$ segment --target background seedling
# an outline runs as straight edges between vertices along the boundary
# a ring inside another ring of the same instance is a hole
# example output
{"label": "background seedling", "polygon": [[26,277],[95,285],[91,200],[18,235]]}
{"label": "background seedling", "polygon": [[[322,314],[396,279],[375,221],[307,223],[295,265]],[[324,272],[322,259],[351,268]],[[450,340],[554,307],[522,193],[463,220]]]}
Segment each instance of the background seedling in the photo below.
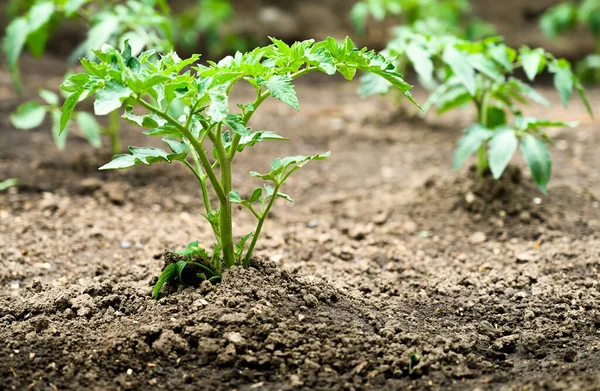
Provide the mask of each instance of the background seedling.
{"label": "background seedling", "polygon": [[491,25],[482,21],[471,14],[471,8],[468,0],[363,0],[356,3],[351,11],[351,18],[357,31],[363,34],[366,30],[366,25],[370,16],[380,23],[388,17],[400,17],[402,26],[422,33],[427,32],[422,28],[430,29],[433,25],[438,33],[449,34],[471,39],[481,38],[495,34],[495,28]]}
{"label": "background seedling", "polygon": [[591,54],[577,64],[576,70],[579,77],[584,80],[589,80],[596,81],[600,80],[600,0],[584,0],[580,2],[566,2],[560,3],[550,8],[540,19],[540,27],[543,33],[550,38],[556,38],[567,31],[574,30],[581,26],[587,27],[594,38],[595,44],[595,53]]}
{"label": "background seedling", "polygon": [[[139,165],[180,162],[190,170],[199,183],[205,207],[204,216],[212,228],[215,238],[212,254],[194,243],[184,250],[185,266],[195,267],[199,278],[215,281],[220,278],[222,269],[234,266],[248,266],[267,217],[278,197],[291,202],[292,198],[281,191],[284,184],[293,173],[311,161],[327,159],[329,152],[308,156],[293,156],[274,159],[267,173],[250,172],[251,176],[262,180],[264,184],[249,195],[242,195],[232,187],[232,166],[237,154],[265,140],[288,140],[272,131],[253,131],[248,125],[254,114],[268,97],[274,97],[299,111],[300,105],[292,82],[301,76],[316,71],[331,75],[338,72],[351,81],[359,70],[376,74],[389,82],[416,105],[409,91],[411,87],[384,57],[366,49],[357,49],[348,37],[339,44],[333,37],[321,42],[309,40],[289,45],[275,38],[272,45],[226,57],[217,63],[193,66],[199,58],[197,54],[183,61],[173,51],[157,60],[152,50],[134,57],[128,44],[122,52],[108,45],[95,53],[100,63],[84,62],[87,73],[73,75],[61,87],[72,93],[63,106],[61,118],[61,132],[65,128],[77,103],[85,97],[96,96],[94,106],[96,115],[107,115],[130,102],[123,117],[137,126],[148,129],[143,133],[150,136],[162,136],[169,149],[130,147],[128,154],[115,155],[114,160],[99,168],[103,170],[123,169]],[[245,207],[257,220],[256,229],[235,241],[232,223],[232,203]],[[253,102],[238,103],[236,112],[230,110],[229,94],[234,85],[243,80],[255,89],[256,97]],[[181,276],[183,262],[167,267],[159,279],[155,296],[163,283]],[[216,206],[211,203],[209,188],[215,193],[218,202]],[[145,114],[135,113],[140,109],[145,110]],[[176,106],[184,108],[176,110],[178,116],[174,116]]]}
{"label": "background seedling", "polygon": [[[190,46],[195,44],[200,36],[205,35],[209,46],[216,48],[220,38],[218,26],[234,14],[227,0],[199,0],[197,6],[184,12],[178,16],[172,16],[170,8],[165,0],[109,0],[100,2],[88,0],[37,0],[18,4],[14,3],[9,4],[9,11],[22,16],[15,17],[7,27],[4,42],[4,49],[16,90],[20,93],[22,89],[19,73],[19,57],[24,49],[28,49],[30,53],[37,57],[42,55],[57,26],[70,18],[84,23],[89,27],[86,38],[73,52],[70,57],[71,64],[80,58],[85,58],[84,63],[97,60],[93,51],[106,43],[116,47],[122,47],[124,40],[128,41],[133,55],[137,55],[147,47],[151,47],[158,53],[165,53],[173,49],[176,41]],[[54,93],[44,90],[39,97],[48,104],[43,106],[33,101],[23,104],[12,117],[12,122],[15,127],[22,129],[30,129],[40,125],[44,117],[42,113],[50,113],[53,123],[53,137],[58,148],[62,150],[65,145],[67,133],[58,134],[58,99]],[[120,153],[119,122],[119,113],[113,112],[107,128],[101,128],[92,117],[84,112],[78,112],[75,118],[85,137],[93,147],[101,146],[101,134],[109,135],[113,153]],[[235,41],[235,36],[229,36],[228,39]],[[31,119],[24,118],[27,115],[34,115]],[[229,46],[219,45],[225,49]]]}
{"label": "background seedling", "polygon": [[[516,150],[520,149],[529,166],[533,180],[542,192],[546,192],[551,173],[552,163],[547,145],[553,142],[552,138],[544,131],[543,127],[573,127],[574,123],[546,120],[524,116],[520,106],[530,101],[549,106],[548,101],[529,84],[514,77],[515,71],[522,70],[531,82],[545,70],[554,76],[554,84],[565,107],[576,90],[591,115],[592,111],[581,83],[572,70],[570,63],[564,59],[558,59],[541,49],[531,49],[525,46],[516,50],[505,45],[500,38],[490,38],[475,42],[468,41],[449,36],[437,36],[408,33],[390,43],[384,54],[407,59],[414,67],[424,85],[435,87],[424,107],[425,111],[436,106],[438,115],[472,102],[477,111],[477,123],[466,130],[464,136],[460,139],[455,153],[454,168],[459,169],[472,154],[477,153],[477,172],[481,176],[490,171],[496,180],[501,176]],[[365,76],[360,91],[363,95],[388,92],[390,87],[387,83]]]}

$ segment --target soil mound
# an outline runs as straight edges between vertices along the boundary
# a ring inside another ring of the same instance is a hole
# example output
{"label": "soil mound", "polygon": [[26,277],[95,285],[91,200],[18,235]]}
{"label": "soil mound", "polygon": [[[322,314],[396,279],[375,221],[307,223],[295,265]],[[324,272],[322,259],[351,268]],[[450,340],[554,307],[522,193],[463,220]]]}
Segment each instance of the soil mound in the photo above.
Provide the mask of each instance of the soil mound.
{"label": "soil mound", "polygon": [[[518,237],[534,240],[554,232],[566,232],[576,237],[594,234],[600,227],[600,204],[597,197],[588,191],[579,191],[565,186],[551,187],[547,196],[539,191],[530,179],[524,178],[521,169],[510,166],[498,181],[489,176],[480,179],[473,168],[465,175],[460,175],[449,181],[443,181],[438,177],[430,178],[419,193],[419,201],[411,208],[413,215],[423,218],[429,218],[434,222],[438,222],[440,217],[444,217],[444,225],[468,221],[469,228],[484,232],[489,236],[502,239]],[[456,218],[447,220],[449,211]]]}

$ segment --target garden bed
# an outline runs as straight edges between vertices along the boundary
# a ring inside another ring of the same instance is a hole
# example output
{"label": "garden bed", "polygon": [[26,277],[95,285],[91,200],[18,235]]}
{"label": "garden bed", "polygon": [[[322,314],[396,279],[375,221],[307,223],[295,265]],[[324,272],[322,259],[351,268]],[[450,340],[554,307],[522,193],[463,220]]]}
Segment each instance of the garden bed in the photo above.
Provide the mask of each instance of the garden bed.
{"label": "garden bed", "polygon": [[[95,169],[111,157],[90,148],[84,140],[70,139],[65,154],[56,151],[49,131],[14,131],[7,118],[17,104],[9,89],[9,76],[1,71],[0,178],[19,177],[23,185],[0,195],[0,389],[179,389],[269,390],[294,389],[595,390],[600,382],[600,202],[594,194],[600,194],[600,134],[578,101],[569,108],[535,109],[537,115],[582,122],[580,128],[556,131],[553,178],[547,198],[536,190],[519,160],[500,182],[475,180],[467,168],[455,174],[450,169],[455,142],[473,114],[469,111],[424,121],[391,115],[392,104],[382,99],[358,100],[354,94],[355,85],[325,84],[320,77],[298,86],[301,114],[273,99],[253,121],[254,129],[277,130],[295,143],[263,143],[252,157],[242,153],[233,180],[239,184],[250,169],[263,169],[276,156],[332,150],[331,159],[309,167],[287,182],[285,190],[298,201],[293,210],[283,204],[272,214],[252,268],[227,270],[220,285],[178,289],[156,301],[151,298],[152,285],[162,266],[164,249],[179,249],[194,240],[209,244],[211,233],[201,216],[203,198],[182,167],[155,166],[122,172],[99,172]],[[55,80],[29,74],[27,91],[59,83],[60,69]],[[148,139],[132,128],[124,130],[124,145],[146,145]],[[235,232],[250,232],[253,228],[250,214],[238,211]],[[600,90],[590,90],[592,105],[600,103]],[[246,183],[235,188],[247,194],[257,183]]]}

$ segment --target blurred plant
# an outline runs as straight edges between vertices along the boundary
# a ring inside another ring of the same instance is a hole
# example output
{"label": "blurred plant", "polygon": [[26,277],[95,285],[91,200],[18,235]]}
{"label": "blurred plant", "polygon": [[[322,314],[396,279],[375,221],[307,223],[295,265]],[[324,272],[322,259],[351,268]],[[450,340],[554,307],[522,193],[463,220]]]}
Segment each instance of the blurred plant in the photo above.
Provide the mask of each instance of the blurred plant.
{"label": "blurred plant", "polygon": [[[10,118],[12,125],[18,129],[32,129],[42,125],[47,114],[49,114],[52,122],[51,126],[53,138],[58,149],[63,150],[65,146],[68,133],[71,127],[69,122],[64,131],[60,132],[61,100],[58,95],[53,92],[46,90],[40,90],[39,95],[46,104],[44,105],[36,101],[29,101],[20,105]],[[99,148],[102,144],[101,135],[107,135],[110,137],[112,149],[114,153],[119,153],[121,149],[120,145],[119,128],[118,119],[119,121],[118,111],[111,115],[110,124],[107,128],[103,128],[99,125],[94,116],[84,111],[78,111],[73,114],[74,119],[84,138],[94,147]]]}
{"label": "blurred plant", "polygon": [[[402,16],[402,26],[414,27],[417,22],[435,20],[440,33],[455,35],[470,39],[477,39],[495,34],[495,27],[471,15],[471,8],[468,0],[361,0],[355,4],[351,11],[351,18],[358,32],[362,33],[366,32],[366,25],[369,17],[373,17],[376,21],[381,22],[388,16]],[[415,28],[415,32],[420,31]]]}
{"label": "blurred plant", "polygon": [[[410,62],[425,85],[436,85],[424,107],[425,112],[435,106],[439,115],[469,103],[473,103],[477,111],[477,123],[465,130],[465,134],[459,141],[455,154],[454,169],[459,169],[471,155],[477,152],[477,172],[481,177],[490,170],[496,180],[500,177],[520,144],[520,149],[529,166],[533,180],[542,192],[546,192],[551,173],[552,161],[546,144],[553,143],[552,138],[544,131],[543,127],[571,127],[577,124],[558,121],[545,120],[524,116],[520,106],[530,101],[549,106],[548,101],[529,84],[514,77],[515,70],[522,69],[531,82],[541,73],[547,71],[554,76],[554,84],[565,107],[576,89],[591,116],[592,111],[581,82],[573,73],[570,63],[564,59],[558,59],[540,48],[532,49],[524,46],[518,50],[510,48],[497,37],[475,42],[468,41],[449,36],[431,36],[414,34],[404,36],[402,41],[393,41],[384,54]],[[360,92],[364,95],[387,93],[391,88],[386,83],[364,77]]]}
{"label": "blurred plant", "polygon": [[595,43],[595,53],[588,55],[585,59],[578,63],[576,68],[578,76],[583,80],[600,81],[600,0],[584,0],[578,3],[572,2],[566,2],[558,4],[552,7],[544,13],[540,20],[540,28],[545,35],[551,38],[555,38],[568,31],[573,30],[581,26],[587,27],[593,36]]}
{"label": "blurred plant", "polygon": [[223,26],[226,22],[232,19],[235,13],[233,8],[228,0],[198,0],[196,5],[175,16],[175,22],[174,35],[177,46],[181,46],[189,50],[196,48],[201,40],[208,51],[208,54],[211,58],[223,55],[226,52],[244,51],[250,47],[251,43],[235,33],[224,31]]}
{"label": "blurred plant", "polygon": [[[28,5],[23,15],[12,20],[6,30],[4,49],[16,90],[21,94],[22,88],[19,72],[19,58],[25,47],[36,57],[41,56],[57,27],[67,19],[82,21],[89,26],[86,38],[71,54],[71,62],[81,57],[87,66],[96,60],[93,50],[108,42],[118,47],[127,39],[133,53],[138,54],[147,46],[155,47],[159,52],[166,52],[173,49],[172,22],[169,16],[170,10],[165,0],[129,0],[125,1],[113,0],[98,1],[86,0],[37,0],[12,7],[13,12],[23,11],[22,7]],[[46,113],[50,114],[53,123],[52,132],[55,143],[60,150],[64,149],[67,133],[58,134],[60,113],[58,94],[42,89],[40,96],[46,105],[31,101],[23,103],[11,117],[12,124],[18,129],[32,129],[42,124]],[[106,128],[101,128],[92,116],[84,112],[78,112],[75,119],[84,136],[93,147],[101,147],[101,135],[106,134],[110,136],[112,148],[115,153],[120,152],[119,128],[119,117],[117,112],[111,118],[110,125]]]}
{"label": "blurred plant", "polygon": [[19,73],[19,57],[25,48],[37,58],[42,55],[57,26],[69,19],[81,20],[89,26],[86,39],[71,55],[71,61],[84,57],[90,60],[94,59],[93,50],[108,42],[120,47],[124,40],[128,39],[134,53],[138,54],[147,46],[151,46],[162,52],[171,50],[173,41],[168,7],[165,0],[129,0],[125,1],[113,0],[98,1],[84,0],[36,0],[27,10],[25,14],[12,20],[6,28],[4,40],[4,51],[12,74],[16,89],[20,92],[22,88]]}
{"label": "blurred plant", "polygon": [[[188,69],[200,58],[197,54],[183,61],[173,52],[156,60],[151,50],[134,57],[128,45],[122,53],[107,44],[96,54],[100,63],[84,63],[87,73],[73,75],[63,83],[62,89],[73,94],[64,103],[60,120],[60,131],[64,129],[77,103],[84,97],[97,96],[94,105],[96,115],[106,115],[127,105],[123,118],[146,130],[145,135],[162,136],[169,149],[129,147],[129,154],[120,154],[99,169],[106,170],[124,169],[135,166],[178,161],[187,166],[199,183],[206,213],[205,217],[212,228],[216,240],[212,256],[195,241],[181,253],[187,259],[165,267],[153,292],[156,298],[164,282],[177,279],[183,283],[182,272],[188,267],[195,271],[194,276],[202,280],[219,281],[223,267],[248,266],[264,223],[277,197],[293,202],[287,194],[280,192],[282,186],[292,174],[309,162],[328,158],[329,152],[310,156],[293,156],[274,159],[267,174],[250,171],[250,175],[270,184],[254,189],[248,197],[244,197],[232,187],[232,167],[236,154],[264,140],[288,140],[272,131],[252,131],[248,124],[254,114],[268,97],[273,97],[299,111],[299,103],[292,81],[310,72],[322,72],[331,76],[338,72],[351,81],[358,70],[373,73],[387,80],[413,102],[409,86],[385,58],[365,49],[359,50],[348,37],[340,44],[331,38],[321,42],[310,40],[290,45],[272,38],[274,44],[224,58],[217,63],[211,62]],[[233,203],[246,208],[257,220],[256,230],[242,237],[235,245],[232,221]],[[256,98],[251,103],[238,103],[236,113],[229,109],[230,92],[235,84],[243,80],[256,90]],[[184,108],[182,115],[173,116],[169,109],[176,103]],[[209,185],[217,196],[219,206],[213,208],[209,195]],[[141,109],[145,114],[135,114],[134,109]],[[187,160],[191,154],[192,164]]]}

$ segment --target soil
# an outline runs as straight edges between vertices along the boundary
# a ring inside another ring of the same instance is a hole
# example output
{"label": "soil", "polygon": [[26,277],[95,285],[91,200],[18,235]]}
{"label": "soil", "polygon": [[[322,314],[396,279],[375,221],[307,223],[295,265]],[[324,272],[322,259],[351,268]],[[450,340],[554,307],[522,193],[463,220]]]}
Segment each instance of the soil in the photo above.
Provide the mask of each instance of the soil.
{"label": "soil", "polygon": [[[354,93],[355,85],[315,77],[297,86],[302,109],[299,114],[277,101],[269,100],[251,126],[289,136],[292,143],[264,143],[241,154],[233,180],[242,195],[260,183],[247,179],[247,171],[265,169],[274,157],[331,150],[331,159],[306,166],[283,189],[297,200],[293,206],[281,201],[268,222],[253,265],[247,269],[231,268],[216,287],[204,282],[199,288],[165,287],[159,301],[151,299],[152,281],[162,270],[164,249],[180,249],[195,239],[210,245],[210,232],[203,218],[201,193],[183,166],[158,165],[119,172],[98,172],[95,168],[111,158],[105,150],[93,150],[77,134],[70,138],[65,153],[56,151],[48,128],[30,132],[12,130],[7,117],[19,101],[12,95],[8,73],[2,68],[0,78],[0,178],[19,177],[23,185],[0,194],[0,389],[5,390],[470,390],[600,390],[600,204],[595,195],[600,194],[600,134],[580,103],[550,109],[531,107],[530,114],[582,122],[578,129],[555,129],[554,170],[548,197],[536,191],[520,158],[500,181],[475,178],[467,167],[454,174],[450,168],[454,144],[474,114],[469,110],[423,120],[395,115],[392,102],[382,99],[359,100]],[[26,92],[58,84],[62,71],[58,60],[25,61]],[[159,145],[132,128],[125,127],[123,145]],[[235,217],[235,232],[240,236],[252,230],[252,217],[241,210]],[[600,104],[600,89],[590,90],[592,104]],[[247,91],[235,91],[237,99],[248,100]],[[554,96],[549,87],[539,86],[546,97]]]}

